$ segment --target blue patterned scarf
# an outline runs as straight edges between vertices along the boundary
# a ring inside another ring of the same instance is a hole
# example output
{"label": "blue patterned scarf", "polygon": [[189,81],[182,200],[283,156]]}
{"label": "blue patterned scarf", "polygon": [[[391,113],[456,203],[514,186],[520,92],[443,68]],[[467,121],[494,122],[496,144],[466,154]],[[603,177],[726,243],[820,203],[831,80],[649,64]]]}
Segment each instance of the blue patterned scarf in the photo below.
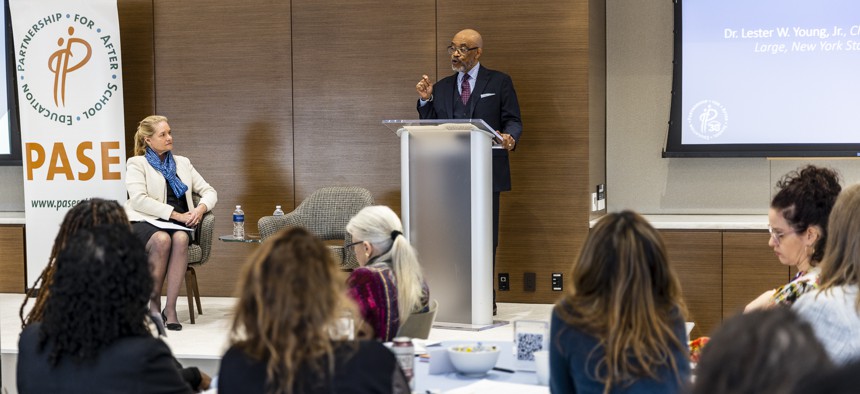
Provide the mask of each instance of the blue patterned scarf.
{"label": "blue patterned scarf", "polygon": [[188,188],[178,177],[176,173],[176,164],[173,158],[171,150],[166,152],[165,160],[162,162],[155,151],[148,147],[146,148],[145,157],[150,165],[162,174],[172,189],[176,197],[180,198],[187,192]]}

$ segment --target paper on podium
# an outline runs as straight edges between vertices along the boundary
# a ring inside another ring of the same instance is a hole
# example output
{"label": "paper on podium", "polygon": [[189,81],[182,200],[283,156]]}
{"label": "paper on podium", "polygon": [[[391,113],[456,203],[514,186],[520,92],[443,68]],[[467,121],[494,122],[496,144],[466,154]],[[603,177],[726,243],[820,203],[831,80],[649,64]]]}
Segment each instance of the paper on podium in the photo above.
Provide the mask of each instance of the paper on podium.
{"label": "paper on podium", "polygon": [[146,219],[146,221],[156,227],[167,230],[178,230],[191,232],[195,231],[193,229],[170,222],[152,219]]}
{"label": "paper on podium", "polygon": [[420,119],[418,120],[383,120],[382,123],[399,136],[401,132],[407,128],[412,130],[455,131],[460,131],[481,130],[492,135],[492,149],[504,149],[501,143],[502,137],[500,133],[490,126],[483,119]]}

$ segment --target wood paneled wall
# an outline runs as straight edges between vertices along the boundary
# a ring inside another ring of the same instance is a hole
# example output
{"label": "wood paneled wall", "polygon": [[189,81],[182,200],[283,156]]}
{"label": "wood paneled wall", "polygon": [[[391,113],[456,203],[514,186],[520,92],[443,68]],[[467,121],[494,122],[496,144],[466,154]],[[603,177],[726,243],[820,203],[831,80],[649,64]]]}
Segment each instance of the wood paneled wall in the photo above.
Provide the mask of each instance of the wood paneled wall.
{"label": "wood paneled wall", "polygon": [[152,0],[123,0],[118,2],[118,9],[122,57],[124,101],[124,119],[126,135],[126,151],[129,158],[134,147],[133,137],[138,122],[145,117],[154,113],[155,107],[155,79],[154,64],[153,15]]}
{"label": "wood paneled wall", "polygon": [[722,311],[723,317],[728,317],[741,312],[746,305],[763,293],[785,283],[791,279],[790,269],[779,262],[771,248],[767,246],[769,234],[765,232],[738,232],[724,232],[723,241],[723,292]]}
{"label": "wood paneled wall", "polygon": [[683,295],[689,313],[688,320],[696,323],[690,338],[707,335],[718,325],[722,318],[721,301],[723,293],[721,273],[723,248],[721,232],[713,231],[692,232],[688,231],[661,231],[668,251],[670,261],[681,282]]}
{"label": "wood paneled wall", "polygon": [[380,123],[384,119],[417,119],[415,86],[422,73],[432,73],[435,49],[434,32],[435,0],[357,1],[322,2],[311,0],[293,0],[293,93],[295,100],[295,174],[296,202],[300,201],[320,187],[356,185],[370,190],[376,202],[400,211],[400,139]]}
{"label": "wood paneled wall", "polygon": [[722,320],[741,312],[746,305],[764,292],[787,283],[790,278],[790,272],[787,266],[782,266],[767,243],[768,232],[764,231],[706,231],[664,230],[660,232],[664,238],[671,262],[681,281],[684,298],[689,312],[689,319],[697,324],[692,334],[692,338],[710,335]]}
{"label": "wood paneled wall", "polygon": [[[216,210],[216,234],[230,234],[232,206],[242,204],[247,216],[246,231],[256,232],[256,218],[270,214],[277,203],[289,210],[319,186],[356,185],[370,189],[378,203],[400,209],[399,140],[379,123],[384,119],[417,118],[415,84],[423,73],[437,79],[451,73],[445,48],[455,32],[471,26],[484,35],[483,65],[511,74],[519,96],[525,129],[517,151],[512,154],[513,191],[502,195],[500,247],[496,271],[511,273],[513,290],[499,295],[499,301],[552,303],[561,293],[550,291],[550,273],[567,273],[588,231],[589,167],[604,167],[602,156],[594,165],[589,163],[589,124],[591,116],[604,117],[589,107],[589,95],[602,88],[603,80],[589,82],[589,62],[601,56],[589,52],[589,40],[602,44],[603,38],[589,37],[589,4],[599,4],[601,16],[603,0],[478,1],[465,4],[451,0],[398,0],[389,2],[293,0],[289,2],[253,0],[238,3],[221,0],[212,1],[120,0],[126,91],[126,121],[130,138],[138,121],[149,112],[169,116],[174,133],[176,153],[190,157],[196,168],[220,193]],[[240,265],[256,247],[252,245],[215,243],[210,264],[198,271],[202,295],[232,295]],[[537,272],[537,293],[523,293],[521,279],[525,271]]]}
{"label": "wood paneled wall", "polygon": [[[230,216],[235,205],[241,204],[246,214],[246,232],[256,233],[256,218],[273,213],[275,204],[290,208],[294,205],[292,57],[290,2],[272,1],[174,1],[154,0],[154,24],[156,100],[156,112],[169,117],[175,141],[174,153],[190,157],[197,171],[218,191],[219,202],[215,209],[216,235],[232,233],[232,222]],[[238,269],[254,247],[246,244],[226,244],[215,240],[210,262],[197,272],[202,295],[233,295]]]}
{"label": "wood paneled wall", "polygon": [[24,227],[19,225],[0,225],[0,250],[2,250],[2,258],[0,258],[0,293],[23,293],[25,289],[25,248]]}

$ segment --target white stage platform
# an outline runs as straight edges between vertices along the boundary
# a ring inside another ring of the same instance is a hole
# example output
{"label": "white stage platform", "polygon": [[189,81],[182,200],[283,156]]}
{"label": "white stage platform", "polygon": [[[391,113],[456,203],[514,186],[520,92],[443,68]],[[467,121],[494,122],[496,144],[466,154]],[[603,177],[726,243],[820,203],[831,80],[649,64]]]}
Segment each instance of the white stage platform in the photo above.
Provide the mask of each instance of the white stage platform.
{"label": "white stage platform", "polygon": [[[235,298],[205,297],[201,299],[204,314],[196,317],[196,324],[190,324],[185,299],[180,296],[179,315],[180,321],[183,325],[183,331],[169,331],[165,340],[179,361],[185,366],[196,366],[213,377],[217,373],[221,357],[226,350],[229,328],[231,322]],[[16,394],[15,378],[17,357],[17,344],[20,331],[19,308],[23,300],[23,294],[0,294],[0,359],[2,375],[2,393]],[[429,340],[469,340],[496,341],[513,340],[513,328],[510,323],[481,331],[469,331],[432,328]],[[493,319],[511,322],[515,320],[538,320],[549,321],[552,305],[498,303],[498,315]]]}

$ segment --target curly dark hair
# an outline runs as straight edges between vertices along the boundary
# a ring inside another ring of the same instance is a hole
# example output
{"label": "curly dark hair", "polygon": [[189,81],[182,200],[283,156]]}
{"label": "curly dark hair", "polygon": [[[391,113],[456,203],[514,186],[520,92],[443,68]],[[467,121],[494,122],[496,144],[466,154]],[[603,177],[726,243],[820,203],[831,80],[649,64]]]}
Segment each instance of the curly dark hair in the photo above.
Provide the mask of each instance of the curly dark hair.
{"label": "curly dark hair", "polygon": [[818,340],[811,326],[800,318],[790,308],[778,307],[738,315],[726,321],[717,330],[703,350],[696,371],[696,378],[692,394],[706,393],[713,394],[731,393],[746,394],[788,393],[797,384],[832,368],[832,364],[826,351]]}
{"label": "curly dark hair", "polygon": [[821,234],[814,247],[814,251],[811,257],[812,262],[820,262],[824,254],[827,237],[828,218],[838,196],[842,189],[839,175],[835,170],[809,165],[803,168],[786,174],[776,185],[779,190],[773,198],[770,206],[781,213],[793,230],[799,233],[805,231],[811,226],[818,226],[821,230]]}
{"label": "curly dark hair", "polygon": [[51,348],[49,360],[54,366],[64,357],[70,357],[77,362],[94,360],[102,350],[123,337],[150,335],[145,322],[148,314],[148,304],[153,285],[143,245],[132,232],[130,226],[122,224],[113,224],[78,230],[59,253],[55,263],[54,281],[50,288],[52,295],[46,302],[40,333],[39,349]]}
{"label": "curly dark hair", "polygon": [[[117,201],[98,198],[91,199],[82,201],[70,209],[66,214],[56,237],[50,254],[48,263],[29,290],[19,310],[19,314],[22,324],[22,329],[31,323],[41,321],[44,311],[44,305],[49,296],[55,268],[54,264],[58,253],[65,245],[70,237],[81,229],[90,229],[103,224],[125,224],[130,226],[130,222],[124,210]],[[24,317],[24,311],[28,302],[31,297],[36,297],[35,304],[28,314]]]}

